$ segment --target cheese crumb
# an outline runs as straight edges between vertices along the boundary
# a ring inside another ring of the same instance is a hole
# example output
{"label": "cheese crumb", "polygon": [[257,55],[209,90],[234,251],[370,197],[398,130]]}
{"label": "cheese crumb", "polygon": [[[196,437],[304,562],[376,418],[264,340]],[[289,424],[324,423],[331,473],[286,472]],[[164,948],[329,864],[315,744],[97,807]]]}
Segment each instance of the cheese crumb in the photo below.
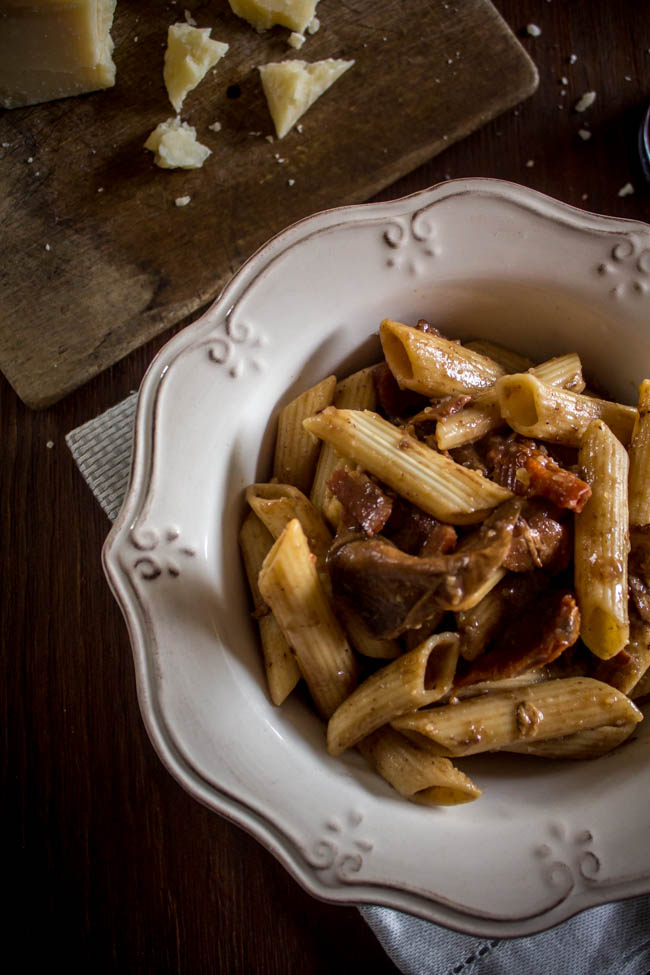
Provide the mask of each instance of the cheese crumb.
{"label": "cheese crumb", "polygon": [[191,26],[196,27],[197,23],[188,9],[184,9],[184,15],[186,23]]}
{"label": "cheese crumb", "polygon": [[578,132],[579,137],[584,141],[586,141],[590,139],[592,135],[591,131],[587,129],[581,128]]}
{"label": "cheese crumb", "polygon": [[178,207],[183,207],[188,205],[191,200],[191,196],[186,195],[175,198],[175,205]]}
{"label": "cheese crumb", "polygon": [[526,28],[528,34],[533,37],[539,37],[542,32],[540,27],[533,23],[529,23]]}
{"label": "cheese crumb", "polygon": [[573,109],[577,112],[583,112],[593,105],[596,99],[596,91],[588,91],[582,95],[580,99],[575,104]]}
{"label": "cheese crumb", "polygon": [[567,86],[569,82],[568,83],[568,79],[566,76],[562,76],[560,79],[560,84],[564,86]]}
{"label": "cheese crumb", "polygon": [[209,125],[208,124],[208,129],[212,131],[217,132],[221,131],[222,127],[222,125],[219,121],[215,121],[215,122]]}
{"label": "cheese crumb", "polygon": [[328,59],[311,63],[297,60],[269,63],[258,67],[263,88],[278,138],[283,138],[298,120],[335,81],[354,64],[354,61]]}
{"label": "cheese crumb", "polygon": [[47,450],[48,449],[53,449],[54,447],[54,441],[50,440],[49,439],[46,443]]}
{"label": "cheese crumb", "polygon": [[310,35],[314,35],[320,29],[321,23],[318,17],[314,16],[308,24],[306,29]]}
{"label": "cheese crumb", "polygon": [[305,38],[304,34],[296,32],[292,32],[287,39],[288,44],[295,49],[300,49],[305,42]]}
{"label": "cheese crumb", "polygon": [[167,44],[164,59],[164,79],[170,101],[177,113],[180,113],[183,102],[187,94],[197,86],[207,73],[228,51],[230,45],[210,39],[211,28],[199,28],[186,24],[178,23],[169,26]]}
{"label": "cheese crumb", "polygon": [[570,64],[574,64],[578,61],[577,55],[573,54],[571,54],[568,59]]}
{"label": "cheese crumb", "polygon": [[295,183],[295,179],[293,178],[289,178],[287,182],[289,187],[292,187]]}
{"label": "cheese crumb", "polygon": [[302,33],[314,17],[315,10],[318,0],[261,0],[229,0],[230,6],[234,13],[246,20],[258,31],[263,31],[277,25]]}
{"label": "cheese crumb", "polygon": [[530,159],[526,161],[525,166],[529,168],[535,167],[534,166],[534,160],[532,159]]}
{"label": "cheese crumb", "polygon": [[211,153],[210,149],[197,141],[195,128],[177,118],[171,118],[159,124],[146,141],[143,147],[155,153],[154,163],[162,168],[176,168],[193,169],[202,167],[205,161]]}
{"label": "cheese crumb", "polygon": [[623,197],[634,194],[635,190],[633,185],[629,181],[624,186],[619,189],[618,194],[619,197]]}
{"label": "cheese crumb", "polygon": [[51,245],[48,243],[46,243],[45,246],[45,250],[49,252],[50,250],[51,252]]}

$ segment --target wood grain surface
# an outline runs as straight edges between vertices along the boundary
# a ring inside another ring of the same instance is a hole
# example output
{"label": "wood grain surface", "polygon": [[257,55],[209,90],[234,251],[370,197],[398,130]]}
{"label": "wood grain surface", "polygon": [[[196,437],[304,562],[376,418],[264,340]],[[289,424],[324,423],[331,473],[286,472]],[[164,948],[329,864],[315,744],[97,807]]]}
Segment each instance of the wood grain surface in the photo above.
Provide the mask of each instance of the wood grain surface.
{"label": "wood grain surface", "polygon": [[[75,468],[63,438],[69,430],[117,402],[136,386],[165,337],[158,337],[54,407],[35,413],[26,408],[0,376],[0,531],[3,676],[0,684],[6,860],[3,881],[10,903],[5,915],[5,953],[15,946],[22,967],[61,965],[66,971],[247,975],[324,975],[372,970],[378,975],[397,971],[355,909],[321,903],[308,896],[261,846],[235,826],[206,810],[182,791],[153,753],[138,711],[131,653],[125,626],[102,575],[99,553],[109,525]],[[490,176],[514,180],[593,211],[650,221],[650,196],[635,165],[635,142],[640,110],[650,99],[650,26],[642,4],[596,0],[586,4],[539,0],[499,0],[498,7],[540,67],[540,88],[532,98],[427,163],[380,194],[384,199],[403,195],[451,176]],[[598,92],[594,108],[580,117],[570,108],[586,89]],[[629,181],[636,187],[634,195],[618,197],[618,190]],[[525,36],[526,23],[539,24],[541,37]],[[546,969],[543,958],[525,975],[541,975]],[[586,125],[594,135],[586,142],[577,133]]]}
{"label": "wood grain surface", "polygon": [[[3,113],[0,118],[0,201],[0,367],[28,406],[46,406],[215,297],[240,263],[271,236],[299,218],[321,209],[364,200],[530,94],[536,86],[535,66],[488,0],[464,0],[459,4],[413,0],[355,0],[351,4],[322,0],[318,9],[322,27],[297,53],[287,46],[288,30],[278,28],[259,35],[222,0],[187,4],[199,26],[212,26],[214,38],[230,43],[228,54],[184,102],[183,116],[213,153],[200,171],[161,171],[142,143],[157,124],[174,114],[162,81],[163,46],[169,24],[184,17],[181,7],[152,1],[118,4],[114,28],[117,85],[107,91]],[[356,63],[313,107],[283,140],[266,141],[273,128],[255,66],[292,57],[310,60],[339,56]],[[191,196],[188,206],[175,207],[176,197]],[[223,127],[217,134],[207,127],[217,119]]]}

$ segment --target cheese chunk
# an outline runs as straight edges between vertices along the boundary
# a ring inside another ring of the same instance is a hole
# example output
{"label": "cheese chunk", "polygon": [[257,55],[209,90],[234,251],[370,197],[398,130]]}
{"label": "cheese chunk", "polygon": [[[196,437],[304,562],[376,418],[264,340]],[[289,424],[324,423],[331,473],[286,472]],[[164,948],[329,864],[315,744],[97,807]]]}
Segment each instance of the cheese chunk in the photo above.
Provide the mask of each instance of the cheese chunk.
{"label": "cheese chunk", "polygon": [[164,80],[170,100],[175,110],[179,113],[186,95],[197,86],[207,73],[228,51],[230,45],[210,39],[211,28],[198,28],[185,23],[178,23],[168,27],[168,37],[164,60]]}
{"label": "cheese chunk", "polygon": [[312,19],[318,0],[228,0],[234,13],[248,21],[256,30],[263,31],[275,25],[283,26],[297,32],[302,33]]}
{"label": "cheese chunk", "polygon": [[278,138],[283,138],[296,122],[319,97],[346,71],[353,65],[354,61],[328,59],[312,63],[298,60],[270,63],[258,67],[263,87]]}
{"label": "cheese chunk", "polygon": [[0,0],[0,106],[11,109],[114,86],[115,82],[115,66],[112,60],[113,43],[110,34],[116,0]]}
{"label": "cheese chunk", "polygon": [[155,153],[154,162],[162,168],[174,168],[193,169],[200,168],[211,153],[210,149],[196,140],[196,129],[177,118],[170,118],[157,126],[144,144],[145,148]]}

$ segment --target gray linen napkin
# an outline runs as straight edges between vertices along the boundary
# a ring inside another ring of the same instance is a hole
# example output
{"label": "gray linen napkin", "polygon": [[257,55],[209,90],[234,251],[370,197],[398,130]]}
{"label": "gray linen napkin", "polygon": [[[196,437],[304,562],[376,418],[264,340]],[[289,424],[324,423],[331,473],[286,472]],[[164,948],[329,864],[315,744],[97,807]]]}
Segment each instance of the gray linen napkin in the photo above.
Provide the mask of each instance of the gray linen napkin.
{"label": "gray linen napkin", "polygon": [[[534,936],[509,940],[486,940],[460,934],[403,913],[382,907],[361,907],[360,912],[398,968],[406,975],[540,975],[552,972],[562,975],[648,975],[650,971],[650,896],[644,895],[626,901],[590,909],[550,930]],[[66,441],[83,476],[109,518],[115,520],[128,484],[137,393],[125,400],[69,433]]]}

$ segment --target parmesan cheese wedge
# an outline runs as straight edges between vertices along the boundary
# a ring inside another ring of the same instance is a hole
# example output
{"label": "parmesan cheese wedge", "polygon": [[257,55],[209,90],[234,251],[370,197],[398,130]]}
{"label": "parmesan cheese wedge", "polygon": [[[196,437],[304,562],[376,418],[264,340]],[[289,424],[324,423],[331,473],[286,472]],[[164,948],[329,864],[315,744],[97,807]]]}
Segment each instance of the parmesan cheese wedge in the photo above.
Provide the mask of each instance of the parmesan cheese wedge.
{"label": "parmesan cheese wedge", "polygon": [[270,63],[258,67],[263,88],[278,138],[283,138],[306,111],[339,77],[353,65],[354,61],[327,59],[312,63],[298,60]]}
{"label": "parmesan cheese wedge", "polygon": [[169,169],[174,168],[193,169],[200,168],[211,153],[210,149],[196,140],[196,129],[177,118],[171,118],[159,124],[146,141],[143,147],[155,153],[154,161],[159,167]]}
{"label": "parmesan cheese wedge", "polygon": [[297,32],[302,33],[314,16],[318,0],[229,0],[230,6],[234,13],[244,19],[258,31],[263,31],[275,25],[283,26]]}
{"label": "parmesan cheese wedge", "polygon": [[230,45],[210,39],[211,28],[198,28],[185,23],[169,25],[167,45],[164,60],[164,80],[170,100],[176,112],[180,113],[183,102],[187,94],[196,87],[206,74],[228,51]]}
{"label": "parmesan cheese wedge", "polygon": [[116,2],[111,0],[0,0],[0,106],[10,109],[110,87],[115,84],[115,66],[112,59],[113,44],[110,33]]}

